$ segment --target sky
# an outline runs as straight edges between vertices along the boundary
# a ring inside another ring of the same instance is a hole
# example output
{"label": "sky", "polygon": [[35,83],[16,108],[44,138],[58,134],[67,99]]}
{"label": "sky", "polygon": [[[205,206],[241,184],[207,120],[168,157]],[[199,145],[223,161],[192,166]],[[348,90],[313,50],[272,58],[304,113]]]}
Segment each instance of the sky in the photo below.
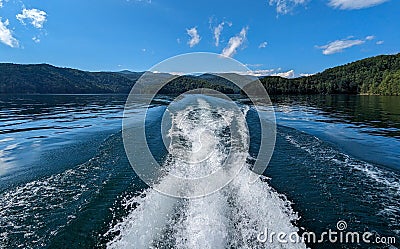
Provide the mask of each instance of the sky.
{"label": "sky", "polygon": [[185,53],[196,52],[211,52],[234,58],[248,67],[253,75],[278,75],[286,77],[294,77],[316,73],[328,68],[376,55],[398,53],[400,42],[400,0],[261,0],[241,1],[237,0],[189,1],[165,0],[57,0],[53,1],[33,0],[0,0],[0,62],[22,63],[24,64],[43,63],[92,71],[118,71],[122,70],[143,71],[170,57]]}

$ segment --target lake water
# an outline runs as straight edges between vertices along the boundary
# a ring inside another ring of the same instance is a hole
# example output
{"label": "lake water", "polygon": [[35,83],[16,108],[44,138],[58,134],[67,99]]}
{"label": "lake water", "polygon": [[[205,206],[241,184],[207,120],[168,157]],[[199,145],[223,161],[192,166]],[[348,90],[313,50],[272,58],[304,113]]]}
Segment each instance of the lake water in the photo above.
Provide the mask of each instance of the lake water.
{"label": "lake water", "polygon": [[[246,181],[250,172],[243,170],[235,180],[219,192],[200,199],[177,199],[165,196],[149,188],[136,176],[126,156],[121,134],[122,117],[126,96],[114,95],[30,95],[22,96],[0,95],[0,248],[147,248],[152,245],[158,248],[282,248],[305,248],[303,243],[293,245],[263,244],[257,241],[257,235],[264,230],[301,233],[308,230],[319,234],[330,229],[335,230],[338,221],[347,221],[347,231],[372,232],[375,236],[391,236],[397,238],[394,246],[399,247],[400,232],[400,97],[334,95],[330,96],[278,96],[272,98],[277,118],[277,139],[274,153],[262,179],[250,185]],[[163,114],[172,97],[161,95],[148,111],[147,129],[156,134]],[[249,106],[247,121],[251,137],[249,158],[254,157],[260,132],[253,106]],[[365,248],[366,244],[324,243],[307,245],[312,248]],[[247,101],[238,96],[231,96],[240,106],[246,107]],[[211,116],[199,115],[196,124]],[[389,245],[367,245],[371,248],[383,248]],[[145,112],[144,107],[137,105],[137,112]],[[160,147],[162,142],[155,140],[153,146]],[[157,150],[160,158],[165,151]]]}

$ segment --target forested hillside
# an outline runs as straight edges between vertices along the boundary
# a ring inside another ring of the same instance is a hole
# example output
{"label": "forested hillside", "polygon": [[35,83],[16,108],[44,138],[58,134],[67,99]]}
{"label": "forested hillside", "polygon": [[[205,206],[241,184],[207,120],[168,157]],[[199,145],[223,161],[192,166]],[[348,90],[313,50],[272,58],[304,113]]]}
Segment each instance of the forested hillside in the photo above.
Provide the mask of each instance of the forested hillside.
{"label": "forested hillside", "polygon": [[287,79],[279,77],[265,77],[260,80],[267,89],[270,94],[331,94],[336,93],[359,94],[400,95],[400,54],[395,55],[383,55],[369,58],[329,69],[317,74],[311,76],[292,79]]}
{"label": "forested hillside", "polygon": [[66,68],[59,68],[47,64],[27,65],[10,64],[0,64],[0,93],[37,93],[41,94],[50,93],[60,94],[63,93],[67,94],[82,93],[104,93],[129,92],[134,82],[120,73],[106,72],[88,72]]}
{"label": "forested hillside", "polygon": [[[135,83],[144,74],[140,72],[123,71],[119,72],[87,72],[79,70],[66,68],[59,68],[47,64],[27,65],[7,64],[0,64],[0,93],[45,94],[82,94],[91,93],[98,94],[109,93],[128,94]],[[156,79],[162,78],[167,81],[169,78],[174,79],[161,89],[159,93],[166,94],[177,94],[198,88],[210,88],[227,94],[241,91],[232,85],[220,83],[224,81],[220,78],[215,76],[211,78],[204,79],[194,76],[182,76],[178,77],[167,74],[152,73],[148,72],[147,75]]]}
{"label": "forested hillside", "polygon": [[[270,94],[368,94],[391,95],[400,95],[400,54],[394,55],[383,55],[369,58],[329,69],[311,76],[291,79],[274,76],[262,77],[261,81]],[[128,94],[135,83],[143,73],[126,71],[118,72],[89,72],[73,69],[55,67],[47,64],[23,65],[4,63],[0,65],[0,93],[47,94],[45,93],[66,94],[89,93],[117,93]],[[211,88],[226,93],[240,93],[239,89],[227,80],[220,77],[208,74],[197,76],[184,76],[178,77],[160,91],[160,93],[180,93],[198,87]],[[154,77],[171,77],[167,74],[154,74]]]}

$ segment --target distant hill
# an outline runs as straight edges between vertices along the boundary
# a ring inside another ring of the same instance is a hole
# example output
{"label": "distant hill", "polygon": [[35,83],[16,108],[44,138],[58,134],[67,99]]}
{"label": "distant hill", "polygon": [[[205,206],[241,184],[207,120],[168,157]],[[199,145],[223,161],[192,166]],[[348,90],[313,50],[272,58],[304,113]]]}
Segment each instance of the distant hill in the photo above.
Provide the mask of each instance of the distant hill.
{"label": "distant hill", "polygon": [[50,93],[64,93],[68,94],[81,93],[117,93],[129,92],[135,82],[119,73],[107,72],[88,72],[72,69],[55,67],[47,64],[27,65],[9,64],[0,64],[0,93],[37,93],[41,94]]}
{"label": "distant hill", "polygon": [[168,94],[178,94],[186,92],[190,90],[194,90],[200,88],[205,88],[212,89],[225,94],[240,94],[240,89],[228,80],[220,77],[209,74],[206,78],[205,75],[195,76],[188,75],[180,76],[170,82],[159,91],[159,93]]}
{"label": "distant hill", "polygon": [[[126,70],[118,72],[89,72],[67,68],[61,68],[46,64],[24,65],[5,63],[0,64],[0,93],[13,94],[99,94],[113,93],[122,94],[128,94],[135,83],[145,72],[133,72]],[[175,76],[165,73],[155,73],[147,72],[147,75],[156,79],[168,80],[173,79],[168,85],[162,88],[158,93],[171,94],[177,94],[198,88],[210,88],[227,94],[232,93],[240,93],[240,89],[235,86],[229,81],[217,76],[211,75],[207,76],[203,75],[199,76]]]}
{"label": "distant hill", "polygon": [[361,60],[341,66],[332,68],[311,76],[292,79],[288,79],[279,77],[263,77],[261,81],[270,94],[335,94],[339,93],[352,94],[368,94],[391,95],[400,95],[400,54],[394,55],[382,55]]}
{"label": "distant hill", "polygon": [[[341,66],[332,68],[311,76],[289,79],[276,76],[269,76],[260,78],[261,82],[270,94],[335,94],[339,93],[354,94],[400,95],[400,54],[394,55],[382,55],[361,60]],[[46,64],[24,65],[5,63],[0,63],[0,93],[43,94],[58,94],[113,93],[128,94],[135,83],[142,76],[144,72],[133,72],[126,70],[118,72],[89,72],[73,69],[56,67]],[[160,93],[175,94],[200,87],[205,88],[211,88],[226,93],[240,93],[239,88],[229,81],[221,77],[210,74],[205,74],[197,76],[181,76],[173,80],[166,86],[161,89]],[[176,77],[169,74],[149,73],[153,77],[167,79]]]}
{"label": "distant hill", "polygon": [[229,88],[235,93],[240,93],[240,88],[233,83],[229,80],[225,78],[221,77],[222,76],[226,76],[226,74],[221,74],[221,76],[219,76],[212,74],[203,74],[199,76],[198,77],[198,78],[206,81],[215,85],[216,85]]}
{"label": "distant hill", "polygon": [[[88,93],[99,94],[113,93],[122,94],[128,94],[135,83],[143,74],[143,72],[133,72],[126,70],[118,72],[89,72],[67,68],[61,68],[46,64],[26,65],[4,63],[0,65],[0,93],[13,94],[90,94]],[[171,94],[176,94],[181,93],[198,88],[211,88],[224,93],[240,93],[239,89],[232,86],[230,82],[222,84],[222,79],[216,76],[207,80],[200,77],[192,76],[179,76],[179,77],[164,73],[155,73],[147,72],[147,75],[156,79],[161,79],[165,80],[174,79],[168,85],[162,88],[158,93]]]}

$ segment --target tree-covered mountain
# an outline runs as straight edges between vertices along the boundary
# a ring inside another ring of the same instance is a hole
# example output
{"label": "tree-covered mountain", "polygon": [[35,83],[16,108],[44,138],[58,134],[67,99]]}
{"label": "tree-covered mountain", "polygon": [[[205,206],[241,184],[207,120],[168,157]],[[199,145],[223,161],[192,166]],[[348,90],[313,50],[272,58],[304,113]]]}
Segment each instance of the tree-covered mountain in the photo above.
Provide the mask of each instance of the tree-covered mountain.
{"label": "tree-covered mountain", "polygon": [[[276,76],[269,76],[259,79],[270,94],[334,94],[338,93],[357,94],[400,95],[400,54],[394,55],[383,55],[369,58],[329,69],[311,76],[289,79]],[[90,93],[115,93],[128,94],[135,83],[142,76],[143,72],[122,71],[118,72],[89,72],[73,69],[55,67],[47,64],[25,65],[2,63],[0,67],[0,93],[35,93],[44,94],[48,93],[63,94]],[[183,76],[177,77],[169,74],[147,73],[156,79],[173,79],[170,83],[161,89],[160,93],[180,93],[200,87],[209,88],[226,93],[239,93],[239,89],[231,82],[221,77],[210,74],[205,74],[198,76]]]}
{"label": "tree-covered mountain", "polygon": [[0,65],[0,93],[37,93],[41,94],[50,93],[64,93],[68,94],[79,93],[116,93],[129,92],[134,82],[120,73],[106,72],[88,72],[72,69],[55,67],[47,64],[27,65],[22,65],[5,63]]}
{"label": "tree-covered mountain", "polygon": [[233,86],[221,84],[222,80],[218,77],[210,79],[206,79],[200,78],[202,76],[196,76],[187,75],[183,76],[180,76],[172,80],[158,92],[161,94],[181,94],[191,90],[194,90],[200,88],[205,88],[212,89],[225,94],[229,94],[240,93],[240,90],[235,92],[236,88]]}
{"label": "tree-covered mountain", "polygon": [[[118,72],[89,72],[67,68],[61,68],[46,64],[26,65],[4,63],[0,65],[0,93],[23,94],[62,94],[111,93],[128,94],[135,83],[143,74],[143,72],[133,72],[125,70]],[[171,81],[158,92],[165,94],[177,94],[198,88],[210,88],[227,94],[234,93],[240,93],[240,89],[234,86],[234,84],[223,78],[211,75],[191,76],[176,76],[164,73],[155,73],[147,72],[146,76],[156,80]]]}
{"label": "tree-covered mountain", "polygon": [[206,81],[213,84],[231,89],[233,93],[240,93],[240,88],[233,83],[229,80],[226,78],[234,78],[232,77],[228,77],[231,75],[227,74],[221,74],[217,75],[211,74],[203,74],[199,76],[198,77],[198,78]]}
{"label": "tree-covered mountain", "polygon": [[341,66],[331,68],[311,76],[291,79],[276,77],[263,77],[261,81],[270,94],[333,94],[337,93],[358,94],[400,95],[400,54],[394,55],[382,55],[361,60]]}
{"label": "tree-covered mountain", "polygon": [[[125,70],[120,72],[89,72],[73,69],[55,67],[47,64],[27,65],[23,65],[4,63],[0,65],[0,93],[25,94],[62,94],[111,93],[128,94],[135,83],[143,74],[143,72],[133,72]],[[217,77],[206,79],[194,76],[176,76],[164,73],[155,73],[147,72],[146,76],[156,80],[171,81],[158,92],[165,94],[177,94],[198,88],[210,88],[227,94],[236,92],[239,93],[239,89],[235,88],[228,83],[222,84],[223,80]]]}

